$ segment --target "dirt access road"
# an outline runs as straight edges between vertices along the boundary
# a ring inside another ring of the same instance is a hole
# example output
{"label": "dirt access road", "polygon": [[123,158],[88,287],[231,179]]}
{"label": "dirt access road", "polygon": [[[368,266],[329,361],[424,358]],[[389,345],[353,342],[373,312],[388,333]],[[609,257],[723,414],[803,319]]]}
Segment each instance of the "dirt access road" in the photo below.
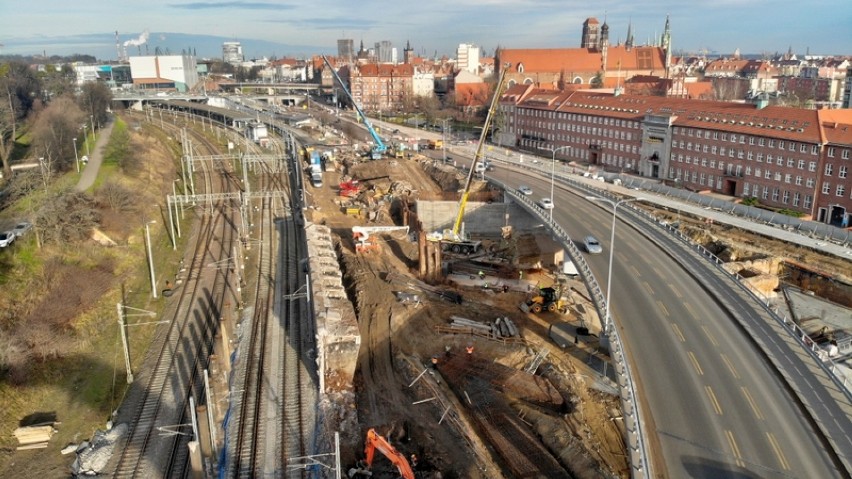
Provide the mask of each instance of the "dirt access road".
{"label": "dirt access road", "polygon": [[[546,319],[527,316],[516,307],[527,296],[523,293],[496,294],[491,291],[456,289],[465,296],[464,304],[453,304],[419,291],[420,303],[399,303],[394,293],[402,288],[386,281],[388,272],[414,278],[417,262],[417,245],[396,235],[383,235],[379,250],[356,255],[351,237],[351,226],[373,224],[365,217],[347,216],[336,190],[340,173],[324,173],[324,188],[310,190],[315,207],[306,213],[310,220],[327,224],[338,234],[340,259],[346,284],[358,316],[362,344],[355,380],[355,392],[359,422],[359,431],[345,431],[343,462],[348,467],[363,457],[363,439],[368,428],[375,428],[389,439],[406,458],[416,454],[418,478],[441,477],[489,478],[512,477],[512,459],[500,456],[470,412],[470,395],[460,397],[430,363],[434,355],[442,361],[449,355],[464,354],[467,346],[474,346],[476,358],[522,370],[542,347],[549,347],[553,353],[539,370],[547,375],[565,399],[563,411],[546,411],[525,403],[523,398],[492,394],[485,397],[500,398],[499,405],[510,417],[523,416],[533,443],[546,436],[549,440],[540,447],[561,461],[565,470],[575,477],[627,476],[627,468],[620,431],[611,419],[618,414],[618,399],[587,387],[595,373],[585,367],[586,354],[565,354],[549,345]],[[379,224],[390,224],[391,203],[383,193],[391,190],[422,199],[444,199],[447,191],[457,191],[459,178],[452,172],[439,179],[444,187],[427,174],[419,160],[382,160],[354,165],[345,172],[357,178],[390,177],[363,185],[376,191],[366,203],[378,213]],[[438,334],[434,326],[446,324],[451,314],[488,322],[499,316],[510,316],[523,331],[525,342],[501,343],[464,335]],[[376,459],[373,477],[396,477],[394,468],[385,459]]]}

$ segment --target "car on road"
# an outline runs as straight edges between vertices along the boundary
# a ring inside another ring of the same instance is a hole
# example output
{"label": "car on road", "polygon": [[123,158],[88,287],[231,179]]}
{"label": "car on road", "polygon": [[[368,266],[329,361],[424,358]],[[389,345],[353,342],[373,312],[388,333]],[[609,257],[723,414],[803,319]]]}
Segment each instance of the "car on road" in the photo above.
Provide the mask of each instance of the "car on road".
{"label": "car on road", "polygon": [[584,238],[584,246],[586,251],[591,254],[598,254],[602,253],[602,247],[598,240],[593,236],[589,235]]}
{"label": "car on road", "polygon": [[32,224],[28,222],[20,222],[14,227],[12,231],[17,238],[22,236],[32,229]]}
{"label": "car on road", "polygon": [[10,246],[14,241],[16,237],[15,233],[11,231],[7,231],[0,234],[0,247],[4,248]]}
{"label": "car on road", "polygon": [[525,195],[532,195],[533,192],[531,188],[527,186],[521,186],[518,188],[518,192]]}
{"label": "car on road", "polygon": [[553,201],[549,198],[545,197],[546,198],[542,198],[539,204],[543,209],[553,209],[554,205]]}

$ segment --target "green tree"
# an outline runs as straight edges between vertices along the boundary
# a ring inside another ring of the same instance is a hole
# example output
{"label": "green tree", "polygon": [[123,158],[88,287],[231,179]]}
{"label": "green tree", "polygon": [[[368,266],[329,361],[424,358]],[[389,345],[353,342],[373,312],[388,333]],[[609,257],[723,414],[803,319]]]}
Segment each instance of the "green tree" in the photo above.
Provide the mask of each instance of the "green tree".
{"label": "green tree", "polygon": [[591,81],[590,83],[591,87],[596,89],[598,88],[602,88],[604,83],[603,74],[603,73],[599,71]]}

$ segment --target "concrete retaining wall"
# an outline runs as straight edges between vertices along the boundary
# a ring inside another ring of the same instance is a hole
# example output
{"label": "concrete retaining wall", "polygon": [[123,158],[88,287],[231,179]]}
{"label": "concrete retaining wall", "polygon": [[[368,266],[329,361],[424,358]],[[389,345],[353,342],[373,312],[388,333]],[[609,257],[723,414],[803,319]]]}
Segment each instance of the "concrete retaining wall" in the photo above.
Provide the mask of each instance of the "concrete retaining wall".
{"label": "concrete retaining wall", "polygon": [[[525,232],[541,225],[540,221],[530,215],[522,208],[513,202],[503,203],[480,203],[468,202],[465,209],[464,222],[465,232],[472,234],[485,234],[490,235],[499,234],[501,228],[507,224],[506,214],[508,214],[508,224],[512,225],[518,231]],[[453,227],[458,211],[458,202],[452,201],[420,201],[416,202],[416,210],[425,232],[441,231]]]}

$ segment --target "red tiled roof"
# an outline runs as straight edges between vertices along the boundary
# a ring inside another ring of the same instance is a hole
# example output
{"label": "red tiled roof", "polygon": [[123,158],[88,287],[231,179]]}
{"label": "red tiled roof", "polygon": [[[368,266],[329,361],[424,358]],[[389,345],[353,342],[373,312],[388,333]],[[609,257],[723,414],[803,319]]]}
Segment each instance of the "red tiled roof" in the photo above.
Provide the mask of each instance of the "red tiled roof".
{"label": "red tiled roof", "polygon": [[713,93],[713,86],[712,82],[704,81],[696,82],[684,83],[684,87],[688,94],[689,98],[696,99],[701,99],[706,98]]}
{"label": "red tiled roof", "polygon": [[824,136],[827,142],[835,144],[852,145],[852,109],[832,109],[828,110],[818,110],[817,112]]}
{"label": "red tiled roof", "polygon": [[[593,49],[581,48],[565,48],[561,49],[500,49],[499,58],[502,63],[509,62],[511,66],[509,71],[517,74],[519,65],[523,65],[524,73],[547,72],[588,72],[601,70],[602,60],[602,52]],[[607,70],[615,73],[619,68],[623,71],[640,70],[650,70],[665,71],[665,51],[659,47],[634,47],[629,49],[623,46],[608,46],[607,53]]]}
{"label": "red tiled roof", "polygon": [[[675,116],[675,125],[762,136],[817,143],[821,137],[818,110],[771,106],[760,109],[751,104],[622,94],[618,96],[608,93],[589,91],[576,91],[565,94],[565,99],[554,102],[558,111],[627,119],[639,121],[647,114]],[[538,109],[552,109],[552,106],[530,101],[543,90],[536,90],[527,94],[519,106]]]}
{"label": "red tiled roof", "polygon": [[370,77],[377,76],[381,77],[398,76],[413,76],[414,70],[413,66],[409,64],[391,65],[393,64],[384,64],[368,63],[358,67],[359,74],[363,77]]}
{"label": "red tiled roof", "polygon": [[467,83],[463,84],[455,84],[455,100],[457,105],[462,106],[482,106],[487,104],[490,99],[490,85],[486,83]]}

